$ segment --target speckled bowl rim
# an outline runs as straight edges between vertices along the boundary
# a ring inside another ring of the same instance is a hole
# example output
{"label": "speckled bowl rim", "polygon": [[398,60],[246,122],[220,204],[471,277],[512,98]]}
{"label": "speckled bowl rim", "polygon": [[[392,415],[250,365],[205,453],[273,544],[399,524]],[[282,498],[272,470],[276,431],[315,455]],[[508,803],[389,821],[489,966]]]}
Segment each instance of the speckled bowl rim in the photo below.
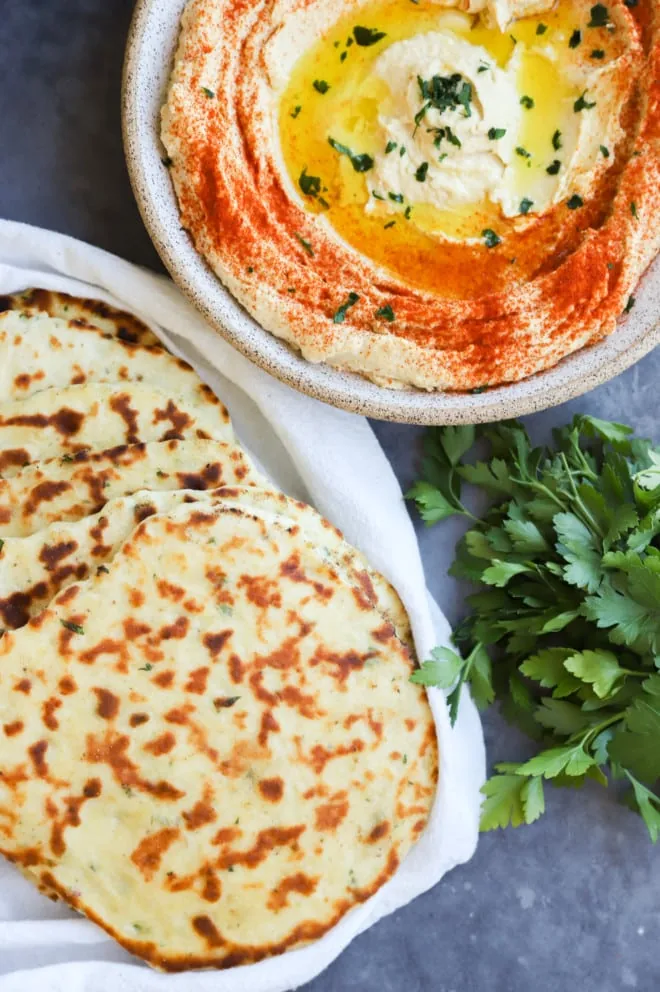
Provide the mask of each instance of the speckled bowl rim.
{"label": "speckled bowl rim", "polygon": [[229,342],[254,363],[287,384],[311,396],[351,412],[383,420],[424,425],[479,423],[514,417],[551,407],[587,392],[624,371],[660,343],[660,258],[648,269],[636,291],[636,305],[612,335],[597,344],[575,352],[550,369],[522,381],[473,394],[391,390],[377,385],[355,374],[338,371],[327,365],[310,363],[254,321],[207,266],[180,225],[178,207],[168,171],[161,161],[164,151],[159,138],[159,117],[178,34],[179,18],[187,0],[138,0],[129,32],[122,83],[122,125],[129,175],[141,215],[160,257],[176,283],[202,315]]}

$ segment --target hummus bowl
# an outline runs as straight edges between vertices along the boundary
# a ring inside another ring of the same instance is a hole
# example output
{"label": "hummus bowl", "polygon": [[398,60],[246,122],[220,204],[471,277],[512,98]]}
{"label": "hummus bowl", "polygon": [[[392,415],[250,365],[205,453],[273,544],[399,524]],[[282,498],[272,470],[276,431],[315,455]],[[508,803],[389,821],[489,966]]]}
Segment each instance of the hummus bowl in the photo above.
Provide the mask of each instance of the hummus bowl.
{"label": "hummus bowl", "polygon": [[[343,363],[323,360],[324,356],[302,346],[309,356],[304,358],[296,340],[285,341],[279,327],[271,327],[275,334],[260,325],[268,325],[268,319],[263,319],[257,302],[267,296],[273,266],[264,261],[261,274],[257,265],[249,265],[252,258],[250,243],[239,262],[248,275],[237,284],[222,270],[223,282],[205,260],[204,255],[218,268],[213,252],[205,246],[203,233],[192,231],[203,253],[198,252],[190,235],[183,225],[191,227],[184,208],[182,219],[173,183],[174,178],[181,199],[182,185],[176,170],[172,168],[171,141],[166,149],[161,141],[161,110],[167,99],[168,87],[180,34],[181,17],[186,5],[185,0],[138,0],[129,38],[124,71],[123,102],[124,141],[131,180],[142,216],[163,261],[176,282],[209,323],[236,348],[257,364],[282,381],[316,398],[347,410],[381,419],[422,424],[465,423],[484,422],[516,416],[552,406],[583,393],[623,371],[653,348],[660,339],[660,264],[657,260],[649,266],[635,289],[636,278],[646,267],[653,253],[637,252],[639,262],[635,273],[627,273],[626,280],[617,285],[603,326],[608,323],[607,336],[598,340],[593,330],[582,339],[597,342],[581,347],[577,334],[573,345],[562,349],[562,357],[548,368],[534,372],[540,363],[526,365],[521,343],[520,364],[515,349],[509,347],[508,360],[514,367],[511,377],[519,380],[491,386],[487,371],[479,378],[449,381],[449,388],[442,389],[442,377],[436,385],[423,380],[424,360],[417,365],[423,375],[417,380],[405,381],[405,376],[393,376],[392,382],[399,388],[392,388],[387,378],[368,368],[364,375],[374,374],[372,379],[336,366]],[[441,93],[436,82],[439,78],[434,69],[434,77],[425,82],[418,74],[421,106],[418,116],[426,134],[430,134],[435,148],[440,150],[439,163],[448,157],[440,143],[443,137],[450,153],[455,153],[460,144],[456,136],[460,134],[464,144],[476,139],[462,120],[457,123],[463,130],[439,127],[433,115],[436,109],[447,106],[446,93]],[[394,159],[352,153],[342,132],[330,143],[332,155],[338,154],[352,183],[365,164],[370,169],[368,190],[376,184],[392,183]],[[397,192],[388,194],[392,204],[375,204],[376,216],[387,235],[396,221],[409,220],[410,210],[401,206],[403,197],[398,191],[402,187],[407,198],[413,198],[427,176],[428,164],[423,162],[407,176],[399,169]],[[338,340],[354,319],[350,313],[345,327],[340,326],[359,294],[347,292],[348,286],[344,278],[334,283],[332,268],[328,274],[328,290],[325,294],[331,312],[329,319],[330,329]],[[596,118],[594,92],[586,89],[575,101],[569,92],[567,97],[572,115],[561,131],[556,128],[552,136],[552,149],[570,144],[572,122],[588,118],[578,111],[586,110],[592,121]],[[566,324],[571,324],[574,307],[571,273],[567,270],[562,281],[554,276],[553,319],[562,326],[562,305],[566,307]],[[483,136],[504,135],[504,128],[488,127],[489,123],[516,125],[517,120],[532,120],[530,114],[525,115],[534,105],[534,100],[525,94],[518,105],[517,94],[513,91],[514,100],[509,100],[508,120],[488,121],[484,112]],[[535,222],[533,201],[525,195],[516,199],[503,188],[495,193],[500,196],[510,214],[527,215],[515,217],[512,223],[522,230]],[[291,181],[292,200],[303,192],[311,224],[317,223],[316,231],[320,230],[325,218],[318,222],[318,202],[324,202],[313,182],[314,176],[305,175],[303,170],[298,190]],[[471,242],[485,237],[486,251],[493,260],[493,272],[503,271],[500,239],[489,223]],[[216,77],[214,84],[220,92],[214,92],[201,77],[194,80],[194,88],[202,93],[200,113],[204,114],[204,102],[218,102],[218,113],[222,114],[222,77]],[[537,205],[551,194],[558,166],[553,157],[549,167],[538,170],[541,177],[536,188]],[[317,265],[317,260],[304,258],[315,253],[310,250],[310,238],[301,236],[298,230],[288,231],[290,244],[297,248],[301,266],[308,262]],[[447,77],[455,90],[451,110],[464,110],[466,118],[470,115],[464,84],[451,83],[461,76]],[[580,212],[573,209],[575,202],[582,206],[582,198],[574,191],[584,186],[563,186],[560,191],[571,216]],[[526,148],[512,146],[503,156],[509,154],[510,170],[525,164]],[[376,316],[381,316],[385,333],[394,315],[388,301],[383,299]],[[471,155],[462,160],[457,160],[462,182],[468,185],[472,178],[467,168],[478,156]],[[636,252],[634,229],[625,245],[633,245],[624,251],[625,258],[615,274],[618,279],[619,269],[626,273],[627,260]],[[358,28],[360,32],[369,31],[363,51],[370,53],[370,46],[385,34],[374,29]],[[501,72],[496,81],[501,88],[496,104],[501,108],[510,82]],[[388,65],[385,59],[382,72],[397,90],[396,64]],[[529,310],[539,327],[544,328],[534,304],[534,287],[530,283]],[[609,144],[613,148],[618,135],[608,132],[607,145],[600,144],[600,153],[603,159],[609,158]],[[329,87],[323,80],[314,79],[314,88],[317,99],[324,99]],[[394,292],[396,273],[394,279],[381,280],[376,289]],[[603,43],[592,34],[588,40],[594,59],[602,59],[594,45]],[[487,175],[499,175],[492,167],[491,146],[487,145]],[[348,60],[350,49],[340,49],[336,40],[338,61]],[[477,343],[487,360],[490,336]],[[566,47],[572,51],[576,46],[575,39],[581,32],[574,30]],[[596,149],[599,135],[605,134],[608,126],[605,121],[596,128]],[[582,182],[584,170],[578,161],[575,182]],[[474,69],[475,79],[479,82],[479,74],[485,71],[480,60]],[[634,306],[623,307],[623,303],[634,290]],[[351,5],[339,1],[337,5],[338,16]],[[253,298],[243,292],[243,282],[252,286]],[[547,116],[537,95],[537,108],[545,121]],[[395,147],[394,132],[388,132],[392,140],[387,142],[387,148]],[[404,40],[394,43],[385,53],[393,51],[396,44],[404,46],[408,43]],[[366,300],[354,309],[354,313],[364,312]],[[624,309],[614,328],[614,309],[618,312]],[[610,244],[617,244],[616,229],[610,236]],[[353,252],[358,272],[361,254]],[[295,105],[289,116],[294,120],[299,111]],[[637,222],[637,204],[629,208]],[[392,218],[380,215],[387,207],[392,213]],[[376,331],[374,353],[378,352],[380,345]],[[297,302],[293,285],[289,302]],[[547,29],[544,25],[532,34],[544,34]],[[614,282],[605,272],[596,277]],[[379,201],[384,199],[373,188],[371,192]],[[622,243],[625,236],[625,220],[622,219]],[[230,182],[241,182],[240,172]],[[588,265],[581,271],[588,276],[591,270]],[[497,349],[497,340],[493,338],[493,354]],[[607,163],[600,162],[598,167],[602,172]],[[461,317],[460,300],[455,312]],[[281,56],[276,50],[275,57],[278,65]],[[235,81],[227,80],[228,91]],[[502,295],[506,300],[507,288],[505,284]],[[568,168],[563,166],[559,181]],[[480,369],[486,370],[482,356]],[[429,170],[428,178],[433,181],[434,175]],[[509,34],[515,47],[516,41],[513,34]],[[546,126],[555,128],[554,120]],[[199,2],[195,5],[201,9],[205,6]],[[232,287],[234,296],[224,283]],[[550,13],[541,19],[550,20]],[[176,127],[169,130],[176,136]],[[608,263],[607,271],[615,268]],[[531,369],[534,374],[527,374],[526,369]],[[576,300],[579,287],[575,285]],[[485,105],[481,100],[480,113]],[[498,380],[508,377],[506,372]],[[654,144],[653,155],[658,155]],[[640,160],[633,162],[636,169]],[[457,17],[465,16],[455,11]],[[440,175],[440,187],[444,181]]]}

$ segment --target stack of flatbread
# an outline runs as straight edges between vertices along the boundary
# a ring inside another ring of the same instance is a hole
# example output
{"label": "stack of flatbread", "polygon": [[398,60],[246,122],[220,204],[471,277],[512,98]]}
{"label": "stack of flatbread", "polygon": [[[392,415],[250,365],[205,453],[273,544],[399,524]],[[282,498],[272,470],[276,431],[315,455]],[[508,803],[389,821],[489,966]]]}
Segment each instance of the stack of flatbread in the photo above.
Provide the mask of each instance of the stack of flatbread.
{"label": "stack of flatbread", "polygon": [[408,681],[414,661],[406,614],[395,592],[325,519],[271,487],[235,441],[227,410],[189,365],[171,355],[139,320],[101,304],[33,290],[0,303],[0,851],[49,896],[66,901],[151,965],[169,971],[250,963],[315,940],[389,879],[426,824],[435,791],[438,759],[433,718],[423,690]]}

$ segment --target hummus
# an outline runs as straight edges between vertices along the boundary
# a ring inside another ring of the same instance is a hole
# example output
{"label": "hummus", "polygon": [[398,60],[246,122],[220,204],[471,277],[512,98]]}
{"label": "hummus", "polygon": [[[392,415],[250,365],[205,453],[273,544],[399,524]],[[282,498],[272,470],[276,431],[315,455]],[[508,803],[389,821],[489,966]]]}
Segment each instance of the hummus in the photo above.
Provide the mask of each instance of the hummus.
{"label": "hummus", "polygon": [[463,0],[460,10],[438,0],[280,0],[247,4],[239,0],[190,0],[183,17],[181,38],[163,117],[162,135],[184,225],[216,273],[258,322],[312,360],[355,372],[393,388],[470,390],[517,380],[552,365],[571,352],[612,332],[633,303],[634,285],[660,248],[660,48],[655,0],[645,5],[563,0],[555,8],[542,0]]}

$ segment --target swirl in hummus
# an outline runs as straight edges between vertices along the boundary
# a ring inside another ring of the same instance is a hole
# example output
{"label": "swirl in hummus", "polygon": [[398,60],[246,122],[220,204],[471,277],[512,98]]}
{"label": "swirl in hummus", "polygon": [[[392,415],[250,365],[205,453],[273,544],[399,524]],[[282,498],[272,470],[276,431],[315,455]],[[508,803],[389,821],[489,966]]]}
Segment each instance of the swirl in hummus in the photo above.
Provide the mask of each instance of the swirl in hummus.
{"label": "swirl in hummus", "polygon": [[554,7],[541,0],[462,0],[460,10],[438,0],[259,0],[190,0],[183,17],[181,38],[163,117],[162,135],[184,225],[215,272],[263,327],[290,343],[309,360],[352,370],[388,387],[468,390],[520,379],[551,366],[571,352],[612,332],[630,307],[638,280],[660,248],[660,34],[658,1],[617,0],[607,5],[583,0],[562,0]]}

